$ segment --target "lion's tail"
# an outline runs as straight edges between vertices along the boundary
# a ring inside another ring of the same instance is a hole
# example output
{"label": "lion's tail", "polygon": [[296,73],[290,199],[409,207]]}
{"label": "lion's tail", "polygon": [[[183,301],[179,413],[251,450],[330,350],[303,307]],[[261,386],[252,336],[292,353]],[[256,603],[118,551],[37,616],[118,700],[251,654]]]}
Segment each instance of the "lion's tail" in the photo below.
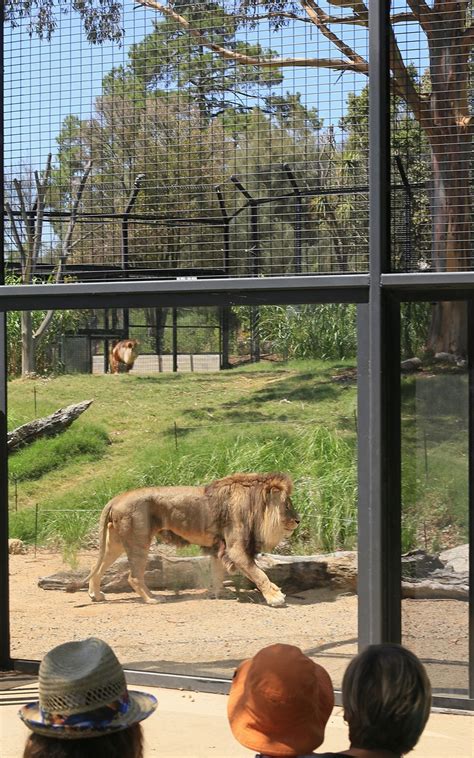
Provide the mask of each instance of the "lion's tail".
{"label": "lion's tail", "polygon": [[104,508],[101,514],[99,528],[99,554],[95,565],[83,580],[70,582],[65,588],[66,592],[74,592],[84,588],[98,568],[105,554],[107,530],[110,519],[110,515],[112,507],[112,502],[109,502]]}

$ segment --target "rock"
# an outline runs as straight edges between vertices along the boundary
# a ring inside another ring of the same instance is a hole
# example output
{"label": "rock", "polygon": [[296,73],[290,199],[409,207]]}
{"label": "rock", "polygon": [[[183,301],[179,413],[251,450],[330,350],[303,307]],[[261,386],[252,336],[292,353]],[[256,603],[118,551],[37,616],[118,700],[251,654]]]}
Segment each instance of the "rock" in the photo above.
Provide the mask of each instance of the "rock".
{"label": "rock", "polygon": [[440,352],[435,354],[434,358],[437,361],[454,364],[459,368],[466,369],[468,364],[466,359],[463,355],[455,354],[444,352]]}
{"label": "rock", "polygon": [[437,361],[443,362],[454,363],[456,362],[456,357],[454,354],[445,352],[439,352],[435,354],[434,359]]}
{"label": "rock", "polygon": [[463,573],[469,573],[469,544],[465,544],[441,552],[439,558],[446,569],[456,572]]}
{"label": "rock", "polygon": [[467,574],[456,574],[453,572],[447,572],[443,570],[438,570],[433,573],[429,579],[418,580],[414,579],[402,582],[402,597],[418,599],[446,599],[469,600],[469,586]]}
{"label": "rock", "polygon": [[422,361],[416,357],[412,357],[414,358],[407,359],[401,362],[400,366],[402,373],[411,373],[416,371],[420,371],[422,368]]}
{"label": "rock", "polygon": [[412,550],[403,555],[401,559],[402,563],[402,577],[422,578],[426,577],[437,569],[441,569],[445,566],[438,556],[432,555],[422,550]]}
{"label": "rock", "polygon": [[25,554],[26,550],[25,546],[22,540],[14,538],[8,540],[8,553],[14,555]]}

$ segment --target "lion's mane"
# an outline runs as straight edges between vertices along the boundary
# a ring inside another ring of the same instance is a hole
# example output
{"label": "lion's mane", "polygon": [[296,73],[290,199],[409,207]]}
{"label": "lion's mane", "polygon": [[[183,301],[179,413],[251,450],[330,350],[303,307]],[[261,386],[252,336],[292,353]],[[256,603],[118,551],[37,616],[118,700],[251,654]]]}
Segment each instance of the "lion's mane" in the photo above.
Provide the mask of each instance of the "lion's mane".
{"label": "lion's mane", "polygon": [[285,530],[281,509],[270,503],[269,496],[272,491],[280,492],[282,501],[291,495],[293,487],[291,479],[284,474],[276,472],[267,474],[253,473],[237,473],[215,481],[205,487],[205,493],[216,510],[220,533],[228,532],[229,528],[238,528],[243,536],[246,553],[253,557],[260,551],[273,549],[281,540]]}

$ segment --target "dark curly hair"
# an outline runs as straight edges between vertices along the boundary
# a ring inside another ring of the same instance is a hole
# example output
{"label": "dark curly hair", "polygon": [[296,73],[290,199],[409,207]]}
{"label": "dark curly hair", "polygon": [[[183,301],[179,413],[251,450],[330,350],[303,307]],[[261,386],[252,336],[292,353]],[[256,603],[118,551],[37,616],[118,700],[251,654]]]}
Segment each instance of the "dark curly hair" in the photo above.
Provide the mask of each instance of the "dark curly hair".
{"label": "dark curly hair", "polygon": [[348,724],[351,748],[386,750],[402,756],[413,749],[422,733],[428,718],[431,704],[431,686],[424,667],[416,655],[402,646],[393,644],[370,645],[351,661],[344,675],[342,687],[342,696],[345,720]]}

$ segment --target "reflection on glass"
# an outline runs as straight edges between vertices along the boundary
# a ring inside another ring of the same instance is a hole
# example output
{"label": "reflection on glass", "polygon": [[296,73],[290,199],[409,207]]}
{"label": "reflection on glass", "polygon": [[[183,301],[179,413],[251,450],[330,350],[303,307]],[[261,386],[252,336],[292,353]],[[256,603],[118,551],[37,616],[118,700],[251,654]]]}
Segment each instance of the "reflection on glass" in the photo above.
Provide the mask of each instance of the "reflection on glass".
{"label": "reflection on glass", "polygon": [[468,678],[468,500],[468,377],[466,361],[450,359],[446,354],[442,360],[425,359],[421,370],[402,376],[402,545],[405,555],[402,559],[403,584],[402,618],[403,642],[425,661],[435,693],[467,694]]}
{"label": "reflection on glass", "polygon": [[[356,417],[355,310],[353,306],[305,306],[223,310],[212,308],[55,313],[48,348],[36,356],[39,376],[26,382],[20,378],[21,362],[15,352],[15,314],[11,317],[9,337],[12,346],[9,389],[10,428],[84,400],[94,400],[73,424],[55,437],[39,439],[9,457],[11,537],[23,539],[27,554],[11,555],[11,594],[13,657],[40,659],[49,648],[64,641],[95,635],[111,643],[123,662],[138,669],[230,678],[237,662],[276,641],[296,644],[327,666],[337,686],[357,644],[356,550]],[[267,606],[260,592],[240,574],[226,576],[222,598],[214,600],[210,559],[194,544],[176,546],[176,533],[153,545],[145,581],[161,604],[148,606],[129,588],[126,557],[119,557],[101,584],[108,602],[91,602],[83,580],[98,558],[99,514],[114,495],[136,488],[205,484],[234,472],[286,472],[294,481],[293,503],[302,521],[292,536],[280,542],[272,557],[258,558],[260,566],[287,595],[287,606],[279,609]],[[124,342],[118,374],[110,374],[109,355],[119,339]]]}

